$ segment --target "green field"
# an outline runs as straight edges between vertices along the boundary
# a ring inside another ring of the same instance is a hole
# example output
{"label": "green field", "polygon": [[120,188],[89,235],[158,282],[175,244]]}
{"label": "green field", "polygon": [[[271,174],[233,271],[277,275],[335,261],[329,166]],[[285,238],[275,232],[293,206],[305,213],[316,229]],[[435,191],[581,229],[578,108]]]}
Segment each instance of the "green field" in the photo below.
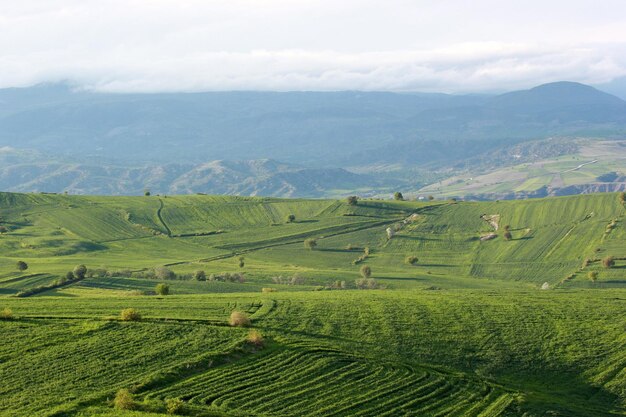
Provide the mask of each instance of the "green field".
{"label": "green field", "polygon": [[[343,201],[211,196],[102,197],[0,193],[0,301],[0,309],[11,309],[13,318],[0,321],[0,416],[165,416],[169,400],[180,399],[179,415],[198,416],[626,416],[626,211],[615,193],[558,198],[474,203],[360,200],[356,206]],[[264,346],[249,341],[249,329],[227,325],[232,311],[247,313],[253,329],[263,334]],[[377,289],[357,289],[361,266],[370,266]],[[132,410],[115,409],[112,399],[124,388],[133,396]],[[120,321],[120,311],[126,308],[137,308],[143,319],[135,322]],[[88,267],[85,277],[64,281],[65,274],[81,263]],[[168,283],[170,295],[154,295],[157,283]],[[302,242],[315,238],[318,246],[309,250]],[[200,269],[209,278],[205,281],[192,277]],[[28,270],[17,271],[17,261],[27,262]],[[611,268],[602,265],[608,257],[615,259]],[[389,239],[386,228],[396,230]],[[242,275],[245,279],[222,278]]]}

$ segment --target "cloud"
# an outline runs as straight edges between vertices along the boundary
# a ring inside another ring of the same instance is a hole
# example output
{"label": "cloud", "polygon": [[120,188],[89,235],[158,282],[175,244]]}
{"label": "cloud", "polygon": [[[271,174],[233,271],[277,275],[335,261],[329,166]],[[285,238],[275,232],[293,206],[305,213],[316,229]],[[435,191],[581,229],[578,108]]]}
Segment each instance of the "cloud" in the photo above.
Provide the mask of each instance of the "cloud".
{"label": "cloud", "polygon": [[[69,80],[85,88],[106,91],[301,90],[373,90],[469,92],[505,90],[526,87],[555,80],[571,80],[594,84],[605,83],[626,74],[626,8],[623,2],[606,1],[611,13],[594,9],[593,2],[580,0],[545,2],[530,0],[524,9],[516,10],[491,0],[480,0],[469,6],[461,0],[451,0],[434,5],[423,1],[389,0],[383,10],[378,2],[367,0],[345,0],[341,2],[302,0],[296,2],[284,0],[225,0],[176,2],[163,0],[111,0],[106,2],[85,0],[28,0],[0,5],[0,87],[22,86],[51,81]],[[577,12],[568,16],[564,10]]]}

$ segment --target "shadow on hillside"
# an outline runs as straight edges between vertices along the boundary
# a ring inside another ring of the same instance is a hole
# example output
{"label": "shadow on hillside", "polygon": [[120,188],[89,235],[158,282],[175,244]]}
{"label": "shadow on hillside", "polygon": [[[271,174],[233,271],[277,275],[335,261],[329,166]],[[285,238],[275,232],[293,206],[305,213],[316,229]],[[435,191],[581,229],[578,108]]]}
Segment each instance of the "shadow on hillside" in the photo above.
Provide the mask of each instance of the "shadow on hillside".
{"label": "shadow on hillside", "polygon": [[316,223],[320,221],[318,220],[298,220],[292,223],[296,223],[299,224],[302,223]]}

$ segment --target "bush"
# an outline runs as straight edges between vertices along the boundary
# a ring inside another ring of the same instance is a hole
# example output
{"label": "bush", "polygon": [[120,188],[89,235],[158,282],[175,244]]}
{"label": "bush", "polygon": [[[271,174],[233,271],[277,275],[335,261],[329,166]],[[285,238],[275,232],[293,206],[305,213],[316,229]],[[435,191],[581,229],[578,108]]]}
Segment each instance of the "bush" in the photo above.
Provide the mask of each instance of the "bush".
{"label": "bush", "polygon": [[9,229],[6,226],[0,225],[0,234],[8,233]]}
{"label": "bush", "polygon": [[367,279],[365,278],[361,278],[363,279],[359,279],[355,280],[355,286],[359,289],[375,289],[379,288],[379,286],[375,279],[371,278]]}
{"label": "bush", "polygon": [[404,199],[404,198],[401,192],[395,192],[394,195],[394,199],[398,201],[403,201]]}
{"label": "bush", "polygon": [[512,236],[511,232],[507,230],[503,235],[504,239],[508,241],[512,240]]}
{"label": "bush", "polygon": [[602,263],[605,268],[612,268],[614,265],[615,267],[615,262],[614,257],[610,256],[608,256],[602,260]]}
{"label": "bush", "polygon": [[291,223],[295,221],[296,220],[296,216],[294,214],[290,214],[286,217],[286,221],[289,223]]}
{"label": "bush", "polygon": [[360,269],[360,273],[363,278],[369,278],[371,275],[372,274],[371,267],[367,265],[363,265]]}
{"label": "bush", "polygon": [[238,259],[238,262],[239,268],[243,268],[245,265],[245,258],[242,256],[241,255]]}
{"label": "bush", "polygon": [[123,410],[131,410],[135,409],[136,405],[134,399],[132,395],[128,389],[120,389],[116,394],[115,398],[113,402],[116,409]]}
{"label": "bush", "polygon": [[122,321],[141,321],[142,318],[140,313],[136,309],[132,308],[128,308],[123,310],[122,309],[120,317]]}
{"label": "bush", "polygon": [[8,308],[4,308],[1,312],[0,310],[0,320],[11,320],[14,318],[12,310]]}
{"label": "bush", "polygon": [[166,406],[166,410],[168,414],[176,414],[181,413],[184,409],[184,401],[179,398],[170,398],[165,401]]}
{"label": "bush", "polygon": [[86,266],[81,264],[76,266],[73,271],[73,274],[76,279],[84,279],[87,272],[87,268]]}
{"label": "bush", "polygon": [[250,319],[248,317],[245,313],[237,311],[233,311],[230,316],[229,321],[230,326],[237,327],[246,327],[250,325],[251,323]]}
{"label": "bush", "polygon": [[193,278],[198,281],[206,281],[207,279],[205,271],[201,270],[197,270],[199,271],[195,271],[193,275]]}
{"label": "bush", "polygon": [[358,197],[356,196],[350,196],[346,198],[347,203],[351,206],[354,206],[358,204]]}
{"label": "bush", "polygon": [[72,271],[68,271],[65,276],[65,280],[67,281],[71,281],[75,279],[75,276],[73,272]]}
{"label": "bush", "polygon": [[429,202],[430,201],[434,200],[434,196],[430,195],[428,197]]}
{"label": "bush", "polygon": [[304,246],[306,249],[313,250],[317,245],[317,240],[313,238],[309,238],[309,239],[304,240]]}
{"label": "bush", "polygon": [[414,256],[408,256],[407,258],[406,256],[405,262],[410,265],[414,265],[418,263],[418,258]]}
{"label": "bush", "polygon": [[155,289],[155,290],[158,295],[164,296],[169,295],[170,291],[169,285],[162,283],[159,284],[158,283]]}
{"label": "bush", "polygon": [[28,269],[28,265],[26,262],[22,261],[18,261],[16,265],[17,270],[21,272],[26,270]]}
{"label": "bush", "polygon": [[248,343],[257,347],[263,347],[264,343],[264,339],[262,335],[259,331],[252,329],[249,333],[246,339]]}
{"label": "bush", "polygon": [[598,276],[598,272],[596,271],[590,271],[587,276],[590,280],[595,282],[597,280]]}

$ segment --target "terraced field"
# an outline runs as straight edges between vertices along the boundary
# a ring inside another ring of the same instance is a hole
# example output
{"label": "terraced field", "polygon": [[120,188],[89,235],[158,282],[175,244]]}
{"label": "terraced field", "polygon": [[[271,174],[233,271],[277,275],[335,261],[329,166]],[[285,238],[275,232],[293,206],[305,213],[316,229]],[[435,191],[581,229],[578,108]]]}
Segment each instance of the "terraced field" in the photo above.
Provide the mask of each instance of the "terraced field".
{"label": "terraced field", "polygon": [[[0,416],[113,417],[154,417],[167,415],[168,403],[179,400],[175,414],[195,416],[626,416],[626,211],[615,193],[539,200],[480,203],[361,201],[355,206],[339,201],[198,196],[117,198],[0,193],[0,224],[7,230],[0,234],[0,311],[10,308],[13,318],[0,321]],[[251,342],[248,329],[227,325],[232,311],[246,313],[265,342]],[[362,265],[369,266],[379,289],[358,290],[355,283]],[[133,398],[132,409],[114,408],[112,399],[125,388]],[[76,280],[60,280],[78,264],[88,265],[87,277]],[[143,318],[136,322],[120,321],[121,310],[134,307]],[[169,284],[170,296],[155,296],[157,283]],[[317,239],[314,250],[304,248],[304,239]],[[191,277],[197,269],[205,271],[206,281]],[[606,269],[602,259],[613,256],[615,265]],[[17,260],[26,261],[28,270],[17,271]],[[510,241],[503,237],[506,225],[512,234]],[[221,279],[239,273],[246,279]],[[414,265],[405,261],[410,255],[419,259]],[[154,275],[165,267],[169,274]]]}

